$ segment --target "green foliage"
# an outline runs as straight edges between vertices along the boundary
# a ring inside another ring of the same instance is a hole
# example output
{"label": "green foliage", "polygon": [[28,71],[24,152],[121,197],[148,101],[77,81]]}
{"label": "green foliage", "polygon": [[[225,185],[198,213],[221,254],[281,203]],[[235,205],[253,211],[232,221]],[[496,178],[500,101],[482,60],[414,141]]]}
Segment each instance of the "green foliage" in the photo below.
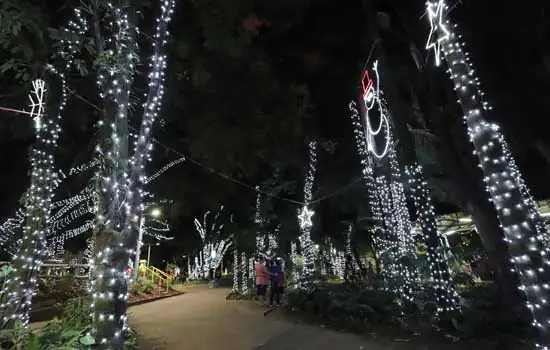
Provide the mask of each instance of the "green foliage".
{"label": "green foliage", "polygon": [[86,292],[86,279],[78,278],[71,274],[68,274],[60,277],[45,277],[39,279],[37,300],[48,300],[58,302],[64,302],[70,299],[83,296]]}
{"label": "green foliage", "polygon": [[0,331],[0,340],[2,343],[2,349],[11,350],[26,350],[81,349],[88,349],[89,346],[94,344],[94,338],[87,334],[90,329],[91,321],[89,314],[90,301],[86,298],[76,298],[67,303],[60,318],[48,322],[43,328],[38,331],[31,331],[18,324],[12,329],[8,329]]}
{"label": "green foliage", "polygon": [[47,27],[46,20],[39,6],[31,1],[13,0],[3,0],[0,5],[0,56],[7,57],[0,65],[0,74],[11,74],[16,81],[27,82],[33,78],[39,66],[45,64],[46,61],[40,62],[40,57],[45,46],[44,32]]}
{"label": "green foliage", "polygon": [[[87,350],[95,344],[95,339],[88,333],[91,329],[91,319],[89,311],[90,305],[90,298],[76,298],[69,301],[65,306],[60,318],[56,318],[49,322],[39,330],[32,331],[17,323],[13,329],[0,330],[0,348],[4,350]],[[129,333],[126,340],[125,349],[137,349],[136,345],[135,334]]]}
{"label": "green foliage", "polygon": [[461,292],[461,295],[464,301],[463,306],[462,315],[458,318],[456,336],[463,338],[495,338],[516,341],[520,339],[527,339],[534,336],[531,324],[532,318],[529,310],[522,306],[518,309],[502,308],[494,301],[499,299],[499,295],[498,286],[493,283],[482,283]]}
{"label": "green foliage", "polygon": [[4,265],[0,270],[0,278],[4,278],[8,276],[13,270],[12,266],[10,265]]}
{"label": "green foliage", "polygon": [[397,298],[390,293],[379,290],[362,290],[342,284],[327,284],[318,287],[309,292],[300,289],[290,290],[287,294],[288,305],[294,310],[298,310],[310,316],[315,316],[324,322],[337,327],[357,331],[363,331],[371,327],[379,325],[389,325],[394,326],[403,324],[401,317],[401,309]]}
{"label": "green foliage", "polygon": [[143,277],[139,277],[130,287],[130,292],[135,293],[144,293],[149,294],[153,291],[155,286],[153,282],[152,281],[148,279]]}

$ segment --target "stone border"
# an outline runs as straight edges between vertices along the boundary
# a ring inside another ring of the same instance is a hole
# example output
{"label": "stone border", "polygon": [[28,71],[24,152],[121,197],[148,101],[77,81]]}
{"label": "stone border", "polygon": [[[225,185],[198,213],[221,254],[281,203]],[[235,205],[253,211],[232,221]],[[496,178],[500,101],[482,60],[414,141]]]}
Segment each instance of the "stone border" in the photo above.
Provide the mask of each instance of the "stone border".
{"label": "stone border", "polygon": [[[50,321],[55,317],[60,315],[63,309],[63,305],[59,305],[33,310],[31,312],[31,323],[40,322]],[[181,295],[186,293],[183,291],[173,291],[164,295],[156,295],[150,298],[139,300],[134,301],[129,303],[129,307],[135,306],[147,303],[164,299]]]}

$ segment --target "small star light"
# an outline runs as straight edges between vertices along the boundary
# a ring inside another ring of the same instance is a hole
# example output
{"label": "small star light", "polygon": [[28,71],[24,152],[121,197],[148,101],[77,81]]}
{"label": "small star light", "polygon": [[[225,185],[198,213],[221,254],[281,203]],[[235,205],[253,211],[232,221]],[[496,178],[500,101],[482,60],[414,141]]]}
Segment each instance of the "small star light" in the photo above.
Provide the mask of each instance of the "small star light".
{"label": "small star light", "polygon": [[29,95],[31,111],[29,116],[33,117],[35,123],[35,127],[37,131],[41,129],[41,119],[44,114],[44,108],[45,110],[44,102],[44,98],[46,90],[44,81],[40,79],[37,79],[32,82],[33,89]]}
{"label": "small star light", "polygon": [[314,211],[310,210],[307,206],[304,206],[301,211],[300,216],[299,214],[300,227],[303,228],[308,228],[312,226],[312,216],[314,215]]}
{"label": "small star light", "polygon": [[435,65],[438,66],[440,65],[441,47],[442,42],[446,40],[450,37],[450,33],[443,21],[443,13],[445,5],[443,0],[440,0],[436,3],[427,1],[427,9],[430,22],[430,31],[426,47],[427,50],[432,49],[434,50],[435,58]]}

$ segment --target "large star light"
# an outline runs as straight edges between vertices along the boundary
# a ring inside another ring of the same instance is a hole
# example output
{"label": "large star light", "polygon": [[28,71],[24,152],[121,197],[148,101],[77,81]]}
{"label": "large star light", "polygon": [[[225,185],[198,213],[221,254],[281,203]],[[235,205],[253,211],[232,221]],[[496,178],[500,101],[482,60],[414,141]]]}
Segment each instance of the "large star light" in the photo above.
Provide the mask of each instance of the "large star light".
{"label": "large star light", "polygon": [[301,211],[298,217],[299,219],[301,229],[302,228],[308,228],[312,226],[312,216],[314,215],[314,211],[310,210],[307,206],[304,206]]}
{"label": "large star light", "polygon": [[438,66],[440,65],[441,57],[441,44],[445,41],[450,37],[450,33],[445,24],[443,20],[443,13],[445,8],[445,4],[443,0],[439,0],[437,3],[428,1],[427,4],[427,9],[430,22],[430,31],[426,46],[426,50],[433,49],[435,56],[435,65]]}

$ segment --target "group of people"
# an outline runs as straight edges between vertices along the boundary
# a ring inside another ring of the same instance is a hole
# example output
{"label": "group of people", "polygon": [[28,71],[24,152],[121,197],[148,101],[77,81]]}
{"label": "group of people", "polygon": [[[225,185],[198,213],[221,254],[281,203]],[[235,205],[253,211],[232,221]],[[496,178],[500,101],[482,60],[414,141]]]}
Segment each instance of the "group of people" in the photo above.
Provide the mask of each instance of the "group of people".
{"label": "group of people", "polygon": [[278,305],[280,305],[281,298],[284,292],[286,282],[282,259],[281,258],[267,259],[263,257],[258,257],[255,264],[256,287],[257,291],[257,296],[267,299],[267,294],[268,288],[270,289],[269,298],[269,305],[273,306],[274,302]]}

